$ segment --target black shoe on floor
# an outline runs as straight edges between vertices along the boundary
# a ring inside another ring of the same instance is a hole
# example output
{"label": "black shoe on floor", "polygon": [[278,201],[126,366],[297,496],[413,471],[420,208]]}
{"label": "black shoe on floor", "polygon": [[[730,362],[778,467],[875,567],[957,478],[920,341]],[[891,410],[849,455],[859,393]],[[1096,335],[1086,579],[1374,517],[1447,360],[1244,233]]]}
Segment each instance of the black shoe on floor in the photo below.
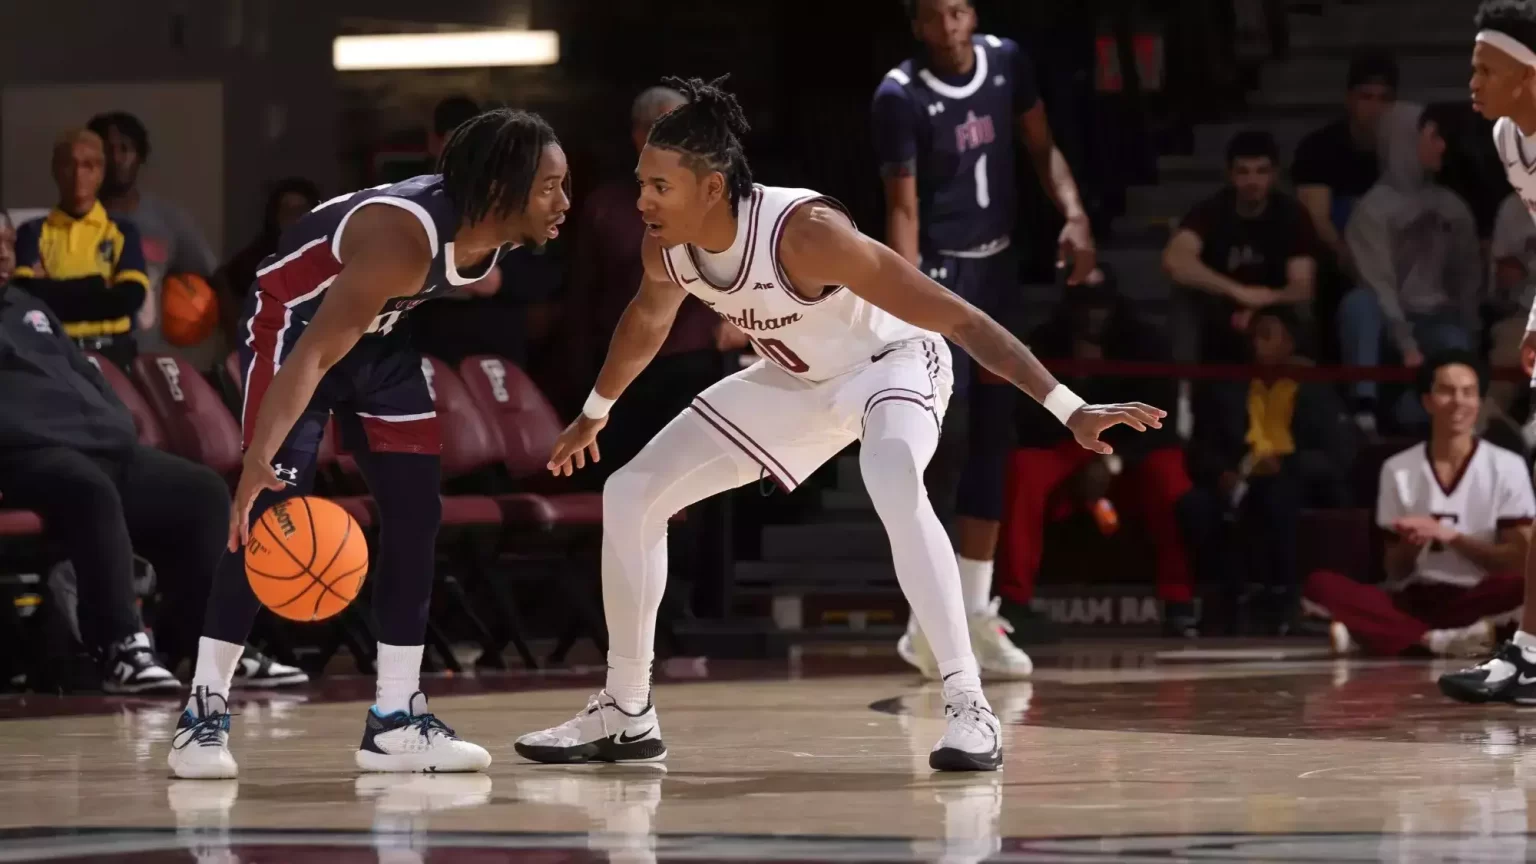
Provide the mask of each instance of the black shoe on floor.
{"label": "black shoe on floor", "polygon": [[1440,690],[1447,696],[1458,701],[1476,704],[1494,702],[1507,702],[1522,705],[1536,705],[1536,664],[1526,652],[1511,642],[1504,642],[1492,658],[1477,666],[1442,675],[1438,680]]}

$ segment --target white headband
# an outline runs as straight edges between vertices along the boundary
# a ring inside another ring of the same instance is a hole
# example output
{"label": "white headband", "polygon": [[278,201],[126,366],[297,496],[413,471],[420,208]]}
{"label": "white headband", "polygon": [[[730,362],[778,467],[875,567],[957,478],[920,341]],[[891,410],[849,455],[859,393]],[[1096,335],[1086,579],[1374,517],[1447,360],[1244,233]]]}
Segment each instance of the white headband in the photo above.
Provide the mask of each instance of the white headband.
{"label": "white headband", "polygon": [[1483,30],[1477,34],[1476,41],[1487,44],[1503,52],[1524,65],[1536,67],[1536,53],[1524,44],[1512,37],[1502,32],[1490,30]]}

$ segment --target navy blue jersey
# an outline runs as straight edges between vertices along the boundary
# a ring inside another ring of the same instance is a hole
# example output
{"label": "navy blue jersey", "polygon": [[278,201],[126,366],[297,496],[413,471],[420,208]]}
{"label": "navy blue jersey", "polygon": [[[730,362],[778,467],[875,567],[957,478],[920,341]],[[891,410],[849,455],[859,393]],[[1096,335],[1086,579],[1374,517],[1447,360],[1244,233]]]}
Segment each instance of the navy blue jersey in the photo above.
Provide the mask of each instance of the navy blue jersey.
{"label": "navy blue jersey", "polygon": [[461,273],[454,267],[454,236],[457,230],[457,214],[443,192],[440,175],[422,175],[397,183],[384,185],[339,196],[322,203],[281,234],[277,251],[263,260],[257,270],[254,312],[245,323],[251,343],[259,350],[268,345],[273,360],[280,362],[319,306],[327,288],[343,268],[340,256],[342,233],[351,215],[364,205],[391,205],[409,212],[421,222],[434,258],[419,292],[386,301],[363,338],[386,336],[393,332],[404,314],[422,302],[451,293],[454,288],[475,282],[487,274],[503,250],[498,249],[470,273]]}
{"label": "navy blue jersey", "polygon": [[1017,117],[1035,106],[1039,94],[1026,56],[1014,41],[988,35],[973,36],[976,59],[972,74],[948,78],[929,68],[924,57],[911,58],[886,74],[873,99],[874,141],[883,172],[915,173],[919,200],[920,246],[924,255],[973,249],[1011,234],[1016,216],[1014,127]]}

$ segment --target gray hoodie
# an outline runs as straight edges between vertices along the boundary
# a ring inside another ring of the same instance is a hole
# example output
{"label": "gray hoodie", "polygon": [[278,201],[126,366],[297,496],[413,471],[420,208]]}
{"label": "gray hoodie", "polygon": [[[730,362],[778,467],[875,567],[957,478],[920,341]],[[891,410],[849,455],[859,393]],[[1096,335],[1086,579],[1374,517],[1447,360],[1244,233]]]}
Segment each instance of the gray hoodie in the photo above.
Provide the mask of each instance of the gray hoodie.
{"label": "gray hoodie", "polygon": [[1483,271],[1474,217],[1465,202],[1454,192],[1433,182],[1421,162],[1418,154],[1420,105],[1398,101],[1382,119],[1379,133],[1382,176],[1354,208],[1345,236],[1361,279],[1375,293],[1397,346],[1404,352],[1418,351],[1409,317],[1450,316],[1471,332],[1476,332]]}

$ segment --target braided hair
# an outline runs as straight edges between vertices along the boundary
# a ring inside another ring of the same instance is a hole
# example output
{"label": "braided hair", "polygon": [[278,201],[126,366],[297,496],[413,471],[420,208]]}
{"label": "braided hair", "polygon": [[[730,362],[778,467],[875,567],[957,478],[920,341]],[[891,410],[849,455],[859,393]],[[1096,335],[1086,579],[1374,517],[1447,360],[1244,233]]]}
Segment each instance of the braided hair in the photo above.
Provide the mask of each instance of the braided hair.
{"label": "braided hair", "polygon": [[676,151],[682,155],[684,164],[697,174],[714,171],[720,172],[725,178],[732,214],[736,214],[739,201],[752,193],[753,179],[740,139],[751,129],[737,99],[721,87],[729,75],[723,75],[707,83],[699,78],[665,77],[662,83],[680,92],[687,102],[661,117],[652,125],[647,142],[649,146]]}
{"label": "braided hair", "polygon": [[438,163],[438,171],[443,177],[443,190],[456,209],[460,225],[477,223],[491,216],[503,218],[525,209],[544,149],[559,142],[551,126],[538,115],[530,112],[501,108],[483,112],[459,124],[444,147]]}

